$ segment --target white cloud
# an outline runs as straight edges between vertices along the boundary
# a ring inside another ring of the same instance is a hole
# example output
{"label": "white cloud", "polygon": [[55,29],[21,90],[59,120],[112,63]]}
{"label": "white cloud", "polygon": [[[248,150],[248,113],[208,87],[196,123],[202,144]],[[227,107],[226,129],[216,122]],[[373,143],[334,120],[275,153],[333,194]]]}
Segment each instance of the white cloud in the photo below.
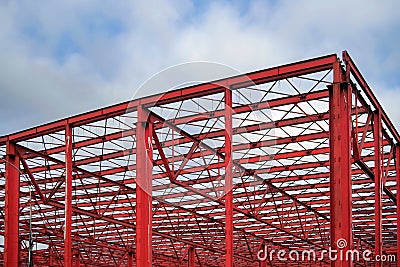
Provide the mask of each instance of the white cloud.
{"label": "white cloud", "polygon": [[400,50],[397,46],[400,26],[396,13],[400,6],[399,1],[253,1],[246,6],[240,1],[229,2],[225,1],[138,1],[126,2],[104,1],[101,6],[97,1],[75,1],[49,2],[7,1],[0,4],[0,118],[1,122],[0,135],[128,99],[134,94],[135,89],[151,75],[171,65],[194,60],[213,61],[229,65],[243,71],[249,71],[331,53],[338,53],[347,48],[371,85],[379,85],[378,89],[373,88],[392,118],[399,118],[399,112],[392,101],[396,96],[400,79],[391,77],[396,75],[400,66]]}
{"label": "white cloud", "polygon": [[379,88],[380,90],[375,94],[378,100],[383,107],[385,111],[389,118],[400,133],[400,109],[398,108],[400,96],[400,87],[395,88],[385,89]]}

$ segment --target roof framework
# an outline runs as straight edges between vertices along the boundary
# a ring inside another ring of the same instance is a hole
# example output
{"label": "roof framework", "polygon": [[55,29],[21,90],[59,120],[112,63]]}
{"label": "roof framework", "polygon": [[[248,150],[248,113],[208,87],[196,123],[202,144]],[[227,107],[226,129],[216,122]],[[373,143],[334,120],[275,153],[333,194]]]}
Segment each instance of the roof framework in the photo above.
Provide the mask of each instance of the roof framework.
{"label": "roof framework", "polygon": [[[330,55],[184,88],[115,105],[5,136],[0,138],[0,234],[4,240],[0,255],[0,264],[7,266],[25,266],[31,256],[36,266],[149,266],[311,266],[309,261],[280,261],[276,256],[261,262],[257,258],[258,251],[267,245],[270,250],[314,250],[318,253],[330,247],[338,250],[338,239],[345,239],[347,245],[344,249],[371,250],[375,255],[399,254],[399,207],[395,204],[399,187],[400,137],[347,52],[343,52],[341,61],[337,55]],[[332,261],[325,255],[321,261],[310,263],[317,266],[370,266],[364,261]],[[33,243],[33,254],[29,254],[30,236]]]}

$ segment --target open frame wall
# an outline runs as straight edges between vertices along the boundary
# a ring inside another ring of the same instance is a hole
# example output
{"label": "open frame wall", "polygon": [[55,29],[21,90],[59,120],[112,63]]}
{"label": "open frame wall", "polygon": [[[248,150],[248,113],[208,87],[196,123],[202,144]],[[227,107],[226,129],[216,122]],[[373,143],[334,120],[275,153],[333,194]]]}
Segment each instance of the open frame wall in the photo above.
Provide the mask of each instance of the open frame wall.
{"label": "open frame wall", "polygon": [[[397,262],[368,261],[364,258],[332,260],[328,254],[321,255],[322,251],[336,250],[341,253],[371,251],[371,257],[378,255],[386,257],[400,255],[400,242],[398,194],[400,187],[400,136],[347,52],[343,52],[341,59],[335,54],[191,86],[118,104],[0,137],[0,235],[4,241],[0,251],[0,265],[9,266],[65,266],[276,266],[396,266]],[[316,251],[317,259],[282,260],[276,255],[261,260],[259,251],[266,247],[271,251]]]}

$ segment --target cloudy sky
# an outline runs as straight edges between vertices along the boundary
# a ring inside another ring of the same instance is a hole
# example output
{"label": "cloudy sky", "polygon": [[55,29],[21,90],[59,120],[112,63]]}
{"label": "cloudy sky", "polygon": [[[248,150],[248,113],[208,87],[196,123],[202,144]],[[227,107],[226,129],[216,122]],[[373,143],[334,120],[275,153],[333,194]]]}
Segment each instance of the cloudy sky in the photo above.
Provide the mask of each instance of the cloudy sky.
{"label": "cloudy sky", "polygon": [[[0,136],[9,133],[61,118],[131,99],[135,92],[146,79],[165,68],[179,63],[195,61],[209,61],[224,64],[244,72],[260,69],[304,59],[348,50],[393,121],[400,128],[400,44],[400,20],[398,16],[400,1],[395,0],[377,1],[362,0],[358,1],[279,1],[275,0],[255,1],[197,1],[193,0],[159,1],[96,1],[92,0],[38,1],[14,1],[2,0],[0,4]],[[160,93],[159,88],[147,93]]]}

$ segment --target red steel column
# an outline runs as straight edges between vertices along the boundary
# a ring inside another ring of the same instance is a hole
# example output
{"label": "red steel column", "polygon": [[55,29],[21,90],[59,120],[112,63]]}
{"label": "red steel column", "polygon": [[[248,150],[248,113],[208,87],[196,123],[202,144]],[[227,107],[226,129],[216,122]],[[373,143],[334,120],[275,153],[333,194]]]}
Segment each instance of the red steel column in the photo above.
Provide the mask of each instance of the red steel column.
{"label": "red steel column", "polygon": [[[337,245],[338,241],[344,239],[347,244],[342,250],[344,255],[346,255],[346,251],[352,248],[352,189],[351,166],[351,118],[350,114],[352,102],[351,91],[348,85],[341,82],[343,81],[340,63],[337,61],[334,65],[334,83],[330,90],[329,100],[330,112],[329,126],[330,128],[330,215],[331,249],[340,251]],[[352,266],[352,261],[346,261],[346,257],[340,258],[340,253],[337,253],[339,259],[331,261],[331,266],[338,267],[343,267]]]}
{"label": "red steel column", "polygon": [[74,266],[76,267],[80,267],[80,260],[79,253],[80,252],[76,251],[75,255],[74,259],[75,257],[75,262]]}
{"label": "red steel column", "polygon": [[16,152],[14,144],[7,142],[6,149],[6,166],[5,193],[5,219],[4,262],[4,266],[11,267],[15,267],[19,266],[19,255],[20,251],[19,236],[19,191],[20,175],[19,168],[20,164],[19,157]]}
{"label": "red steel column", "polygon": [[262,241],[260,248],[261,249],[257,252],[260,253],[261,250],[263,250],[265,254],[263,255],[261,255],[257,254],[257,257],[264,257],[265,255],[265,260],[260,260],[260,258],[258,258],[259,260],[259,267],[265,267],[267,266],[267,262],[268,252],[267,245],[263,242]]}
{"label": "red steel column", "polygon": [[233,177],[232,170],[233,172],[232,151],[232,92],[229,88],[225,88],[225,111],[224,109],[225,117],[225,194],[225,214],[226,218],[225,233],[226,246],[225,265],[226,267],[230,267],[234,266],[233,261],[233,195],[232,191],[233,185]]}
{"label": "red steel column", "polygon": [[[382,144],[382,122],[381,113],[377,110],[374,114],[373,128],[374,132],[374,145],[375,159],[374,178],[375,188],[374,186],[375,198],[375,234],[375,255],[382,255],[382,191],[383,187],[382,180],[382,150],[381,152]],[[376,261],[374,266],[382,266],[382,261]]]}
{"label": "red steel column", "polygon": [[138,115],[138,120],[136,128],[136,192],[137,196],[136,215],[137,219],[136,228],[136,266],[145,267],[152,267],[152,136],[151,125],[148,120],[148,114],[140,104],[137,111]]}
{"label": "red steel column", "polygon": [[396,147],[396,153],[395,166],[397,181],[397,195],[396,193],[397,201],[397,262],[398,262],[397,266],[400,267],[400,144],[397,144]]}
{"label": "red steel column", "polygon": [[132,252],[128,252],[127,257],[127,267],[133,267],[133,254]]}
{"label": "red steel column", "polygon": [[188,267],[195,267],[195,251],[194,247],[190,246],[188,252]]}
{"label": "red steel column", "polygon": [[64,267],[72,267],[72,206],[72,166],[73,162],[72,157],[73,157],[72,150],[73,139],[72,138],[72,128],[70,125],[66,125],[65,134],[65,218],[64,241]]}
{"label": "red steel column", "polygon": [[48,263],[49,261],[49,266],[53,266],[53,256],[54,258],[52,248],[51,246],[48,247],[49,251],[49,259]]}

